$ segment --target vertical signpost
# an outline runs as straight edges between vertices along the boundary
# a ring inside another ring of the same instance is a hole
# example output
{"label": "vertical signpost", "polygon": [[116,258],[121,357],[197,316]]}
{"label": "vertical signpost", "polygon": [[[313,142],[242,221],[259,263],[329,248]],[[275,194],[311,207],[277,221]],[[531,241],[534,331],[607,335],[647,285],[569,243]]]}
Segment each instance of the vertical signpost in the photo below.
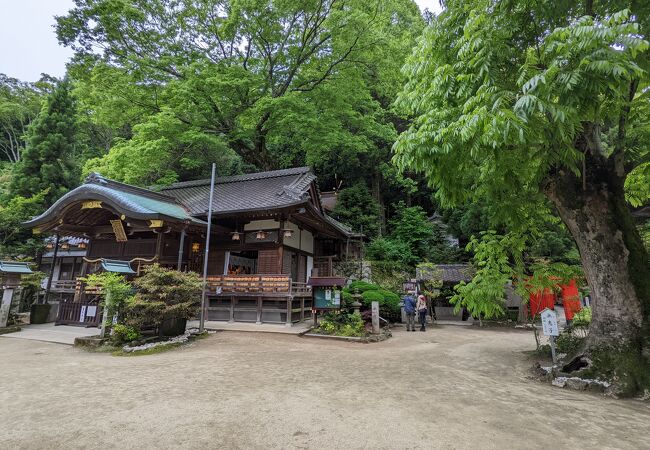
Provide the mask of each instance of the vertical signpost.
{"label": "vertical signpost", "polygon": [[380,332],[379,315],[379,304],[377,301],[373,301],[371,304],[372,318],[372,330],[373,334],[379,334]]}
{"label": "vertical signpost", "polygon": [[11,306],[14,291],[13,288],[5,288],[2,292],[2,302],[0,305],[0,328],[7,327],[8,318]]}
{"label": "vertical signpost", "polygon": [[549,336],[553,361],[554,365],[557,362],[555,340],[555,337],[559,336],[559,330],[558,326],[557,317],[554,311],[549,309],[550,308],[545,308],[540,314],[542,323],[543,333],[545,336]]}

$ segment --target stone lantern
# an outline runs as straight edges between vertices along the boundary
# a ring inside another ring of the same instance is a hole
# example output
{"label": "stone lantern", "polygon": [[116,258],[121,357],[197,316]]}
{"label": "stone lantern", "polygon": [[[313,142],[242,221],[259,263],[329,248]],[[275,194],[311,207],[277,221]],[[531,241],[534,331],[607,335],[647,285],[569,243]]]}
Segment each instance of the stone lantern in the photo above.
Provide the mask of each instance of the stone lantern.
{"label": "stone lantern", "polygon": [[2,300],[0,306],[0,328],[6,327],[15,289],[19,287],[20,283],[20,279],[23,274],[31,274],[32,272],[27,263],[21,262],[12,262],[0,261],[0,288],[2,291]]}
{"label": "stone lantern", "polygon": [[360,308],[362,304],[360,300],[362,299],[362,295],[359,293],[358,289],[354,289],[354,294],[352,294],[353,301],[351,305],[355,314],[360,314]]}

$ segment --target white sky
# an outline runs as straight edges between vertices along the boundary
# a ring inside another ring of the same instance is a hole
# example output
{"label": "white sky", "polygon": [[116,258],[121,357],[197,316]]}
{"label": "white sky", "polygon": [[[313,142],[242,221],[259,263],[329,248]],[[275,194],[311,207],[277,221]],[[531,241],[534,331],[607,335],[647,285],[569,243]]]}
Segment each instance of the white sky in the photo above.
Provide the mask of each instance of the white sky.
{"label": "white sky", "polygon": [[[25,81],[35,81],[39,79],[42,72],[53,76],[60,77],[64,75],[66,63],[72,55],[72,50],[59,46],[53,27],[55,15],[65,15],[73,6],[73,0],[0,0],[0,73]],[[427,8],[436,13],[441,10],[438,0],[415,0],[421,9]]]}

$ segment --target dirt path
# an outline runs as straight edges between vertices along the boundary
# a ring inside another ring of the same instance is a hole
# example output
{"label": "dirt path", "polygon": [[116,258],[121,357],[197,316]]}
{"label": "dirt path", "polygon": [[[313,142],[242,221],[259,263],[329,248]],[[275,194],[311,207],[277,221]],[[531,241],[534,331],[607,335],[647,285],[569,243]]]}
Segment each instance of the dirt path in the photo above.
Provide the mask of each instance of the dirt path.
{"label": "dirt path", "polygon": [[521,352],[535,346],[529,333],[447,326],[420,333],[395,332],[395,338],[372,346],[280,335],[222,332],[177,351],[143,357],[114,357],[104,354],[91,354],[61,345],[14,339],[0,339],[0,371],[3,379],[0,391],[0,448],[230,448],[284,449],[289,448],[340,449],[491,448],[649,448],[650,404],[636,401],[617,401],[590,394],[562,390],[525,379],[530,363]]}

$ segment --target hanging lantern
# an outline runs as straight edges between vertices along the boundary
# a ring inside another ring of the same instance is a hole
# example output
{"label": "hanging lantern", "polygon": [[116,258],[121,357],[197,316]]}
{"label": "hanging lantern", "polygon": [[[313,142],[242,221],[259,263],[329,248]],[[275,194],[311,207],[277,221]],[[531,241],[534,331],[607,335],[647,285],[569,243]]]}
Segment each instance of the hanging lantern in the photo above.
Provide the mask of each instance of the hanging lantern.
{"label": "hanging lantern", "polygon": [[68,242],[64,242],[60,245],[60,249],[65,251],[69,250],[70,247]]}
{"label": "hanging lantern", "polygon": [[256,239],[261,240],[263,240],[267,238],[268,234],[266,231],[260,230],[261,231],[257,231],[256,235]]}
{"label": "hanging lantern", "polygon": [[232,232],[231,235],[231,239],[234,241],[240,241],[241,239],[241,233],[237,232]]}
{"label": "hanging lantern", "polygon": [[81,241],[78,245],[78,248],[81,249],[86,249],[87,247],[87,246],[86,242]]}
{"label": "hanging lantern", "polygon": [[54,246],[55,245],[51,242],[47,242],[46,245],[46,249],[49,250],[53,250]]}
{"label": "hanging lantern", "polygon": [[192,251],[192,252],[196,253],[200,251],[200,243],[196,242],[194,242],[191,247]]}
{"label": "hanging lantern", "polygon": [[285,238],[290,238],[293,236],[294,230],[290,229],[282,229],[284,239]]}

